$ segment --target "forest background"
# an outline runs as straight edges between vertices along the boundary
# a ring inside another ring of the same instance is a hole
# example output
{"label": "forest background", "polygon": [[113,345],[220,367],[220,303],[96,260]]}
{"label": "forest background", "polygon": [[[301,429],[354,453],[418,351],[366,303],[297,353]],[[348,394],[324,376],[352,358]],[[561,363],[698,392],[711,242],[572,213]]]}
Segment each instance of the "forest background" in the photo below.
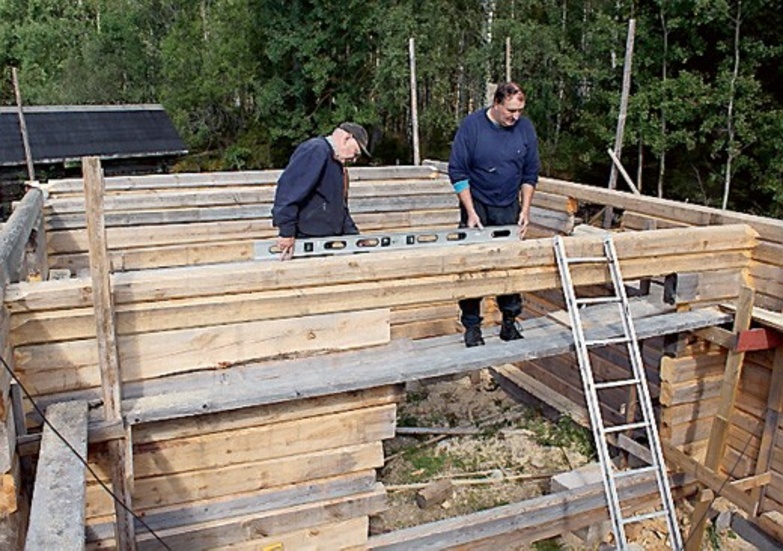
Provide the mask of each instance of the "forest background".
{"label": "forest background", "polygon": [[448,159],[450,142],[462,117],[484,104],[486,83],[505,80],[506,48],[510,45],[510,75],[528,92],[527,113],[538,129],[543,175],[606,186],[611,164],[606,148],[614,147],[629,18],[636,21],[631,94],[626,122],[622,162],[644,193],[720,207],[726,198],[729,209],[775,217],[783,217],[783,0],[120,0],[0,0],[0,104],[14,105],[9,67],[17,67],[26,105],[163,103],[192,153],[175,167],[179,170],[232,170],[283,167],[296,144],[311,135],[328,133],[340,121],[353,120],[371,128],[372,164],[412,164],[409,38],[415,38],[419,129],[422,158]]}

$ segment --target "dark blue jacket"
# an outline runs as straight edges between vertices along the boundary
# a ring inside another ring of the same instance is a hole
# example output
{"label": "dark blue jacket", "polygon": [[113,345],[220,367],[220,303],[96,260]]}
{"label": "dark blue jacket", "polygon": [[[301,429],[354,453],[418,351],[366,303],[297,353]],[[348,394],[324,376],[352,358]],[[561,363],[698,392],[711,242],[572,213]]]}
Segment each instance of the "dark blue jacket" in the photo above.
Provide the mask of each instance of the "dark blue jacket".
{"label": "dark blue jacket", "polygon": [[297,147],[286,168],[278,180],[272,213],[273,223],[278,228],[280,237],[321,237],[359,233],[347,209],[343,178],[344,165],[335,159],[332,147],[323,136],[307,140]]}
{"label": "dark blue jacket", "polygon": [[532,122],[526,117],[521,117],[513,127],[496,126],[487,116],[487,109],[482,109],[467,116],[460,126],[452,144],[449,166],[449,175],[452,183],[468,180],[470,186],[471,194],[484,204],[494,206],[503,207],[518,201],[520,188],[523,183],[535,185],[538,181],[539,169],[538,142]]}

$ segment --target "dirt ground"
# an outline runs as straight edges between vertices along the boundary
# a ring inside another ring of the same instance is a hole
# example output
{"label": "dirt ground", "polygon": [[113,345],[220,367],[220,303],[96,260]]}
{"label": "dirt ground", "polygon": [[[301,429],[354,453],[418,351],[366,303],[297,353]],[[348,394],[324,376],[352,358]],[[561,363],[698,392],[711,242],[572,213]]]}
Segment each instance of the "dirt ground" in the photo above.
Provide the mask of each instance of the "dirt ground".
{"label": "dirt ground", "polygon": [[[465,436],[427,434],[423,435],[401,435],[386,443],[386,464],[379,474],[389,493],[388,510],[371,519],[371,533],[382,533],[529,499],[550,492],[550,476],[572,470],[595,460],[591,433],[564,418],[555,422],[548,421],[533,408],[517,403],[496,385],[486,370],[474,375],[475,384],[468,377],[408,386],[406,402],[401,404],[398,413],[398,426],[401,430],[426,427],[475,429],[476,434]],[[627,532],[629,539],[644,549],[668,549],[666,525],[662,522],[646,522]],[[420,509],[416,502],[416,493],[423,485],[449,477],[454,483],[454,495],[442,504]],[[756,549],[729,531],[719,534],[710,529],[703,548],[739,551]],[[585,545],[578,540],[566,537],[536,543],[533,550],[584,549]]]}

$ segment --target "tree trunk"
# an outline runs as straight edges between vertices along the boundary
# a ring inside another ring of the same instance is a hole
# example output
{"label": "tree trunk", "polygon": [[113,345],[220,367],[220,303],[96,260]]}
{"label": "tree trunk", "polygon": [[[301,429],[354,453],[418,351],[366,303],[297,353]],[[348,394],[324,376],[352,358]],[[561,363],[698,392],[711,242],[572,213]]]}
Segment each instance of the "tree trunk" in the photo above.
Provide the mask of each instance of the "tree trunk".
{"label": "tree trunk", "polygon": [[733,114],[736,89],[736,82],[738,78],[740,59],[740,48],[741,10],[741,0],[737,4],[737,13],[734,22],[734,65],[730,85],[729,100],[727,110],[727,156],[725,172],[723,201],[722,202],[722,209],[726,209],[728,204],[728,200],[731,184],[731,174],[733,161],[736,156],[734,139],[735,135],[735,130],[733,122],[734,118]]}

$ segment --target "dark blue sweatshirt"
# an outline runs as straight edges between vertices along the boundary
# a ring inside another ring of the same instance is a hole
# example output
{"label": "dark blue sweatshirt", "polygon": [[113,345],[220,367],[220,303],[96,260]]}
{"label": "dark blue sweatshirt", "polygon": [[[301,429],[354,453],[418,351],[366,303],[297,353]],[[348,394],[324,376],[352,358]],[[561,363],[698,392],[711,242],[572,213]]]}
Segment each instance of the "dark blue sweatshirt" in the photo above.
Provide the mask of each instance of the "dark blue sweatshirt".
{"label": "dark blue sweatshirt", "polygon": [[449,163],[449,174],[452,184],[467,180],[470,186],[471,194],[484,204],[501,207],[519,200],[520,187],[524,183],[535,185],[538,181],[539,169],[538,142],[532,122],[526,117],[521,117],[513,127],[496,126],[487,116],[487,109],[482,109],[467,116],[460,126],[453,141]]}
{"label": "dark blue sweatshirt", "polygon": [[324,137],[310,138],[298,146],[291,158],[288,165],[278,180],[272,214],[274,226],[278,227],[280,237],[321,237],[359,233],[347,209],[343,177],[343,164],[335,159],[332,147]]}

